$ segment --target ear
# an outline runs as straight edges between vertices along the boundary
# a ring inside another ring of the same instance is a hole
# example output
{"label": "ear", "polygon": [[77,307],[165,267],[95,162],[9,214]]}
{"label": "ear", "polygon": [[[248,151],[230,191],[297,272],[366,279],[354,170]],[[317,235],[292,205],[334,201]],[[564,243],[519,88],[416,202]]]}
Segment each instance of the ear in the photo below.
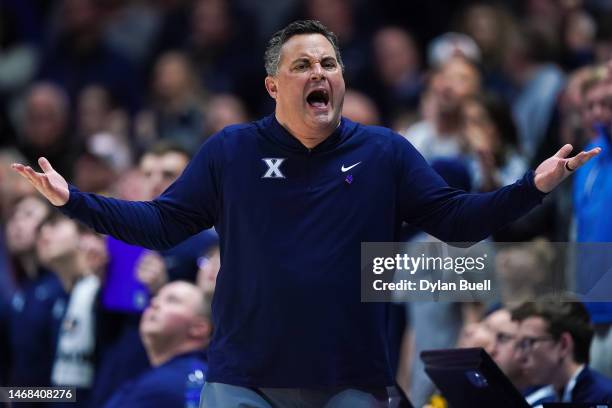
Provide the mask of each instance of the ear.
{"label": "ear", "polygon": [[276,99],[277,93],[277,87],[276,78],[275,78],[271,76],[267,76],[265,79],[265,86],[268,93],[273,99]]}
{"label": "ear", "polygon": [[560,337],[559,340],[560,349],[562,353],[563,356],[571,356],[573,355],[574,343],[572,336],[567,332],[563,332]]}

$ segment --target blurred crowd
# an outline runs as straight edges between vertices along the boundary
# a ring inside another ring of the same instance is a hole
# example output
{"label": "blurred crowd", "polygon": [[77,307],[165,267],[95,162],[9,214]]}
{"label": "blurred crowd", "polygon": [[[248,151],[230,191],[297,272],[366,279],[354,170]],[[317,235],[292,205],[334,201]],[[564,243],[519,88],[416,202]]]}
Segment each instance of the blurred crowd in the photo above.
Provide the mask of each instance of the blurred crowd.
{"label": "blurred crowd", "polygon": [[[407,138],[451,186],[474,192],[487,192],[513,182],[568,142],[577,150],[600,145],[602,152],[546,198],[543,205],[491,237],[490,241],[526,243],[516,249],[499,253],[496,261],[509,286],[497,305],[424,303],[399,306],[395,337],[398,381],[416,405],[441,404],[419,361],[418,353],[425,348],[477,345],[488,349],[518,389],[532,391],[533,386],[553,385],[552,398],[585,366],[612,377],[612,303],[601,302],[556,309],[578,314],[576,326],[558,326],[546,306],[525,304],[524,281],[546,285],[542,271],[553,263],[549,242],[611,242],[612,218],[606,215],[612,198],[612,46],[612,2],[605,0],[432,0],[425,2],[399,2],[391,0],[84,0],[2,0],[0,12],[0,384],[18,386],[67,385],[77,387],[79,406],[195,406],[206,371],[205,348],[212,332],[210,305],[219,266],[218,240],[214,231],[204,231],[165,253],[152,252],[92,233],[59,214],[8,166],[14,162],[34,164],[43,155],[78,189],[130,200],[150,200],[161,194],[180,174],[203,141],[226,126],[271,114],[275,108],[264,87],[263,51],[270,35],[294,19],[318,19],[338,36],[346,70],[344,116],[364,124],[388,126]],[[597,268],[610,262],[603,249],[566,276],[568,289],[590,291],[601,277]],[[568,375],[552,378],[559,369],[552,361],[537,360],[540,355],[562,359],[574,352]],[[407,224],[402,237],[408,242],[425,238]],[[537,318],[537,335],[522,326]]]}

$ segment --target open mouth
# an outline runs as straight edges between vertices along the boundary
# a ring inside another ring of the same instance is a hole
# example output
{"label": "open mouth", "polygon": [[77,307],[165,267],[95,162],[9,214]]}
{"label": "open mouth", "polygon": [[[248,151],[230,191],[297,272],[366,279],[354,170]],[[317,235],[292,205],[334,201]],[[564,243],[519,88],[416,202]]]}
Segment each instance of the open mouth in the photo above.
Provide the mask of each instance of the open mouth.
{"label": "open mouth", "polygon": [[315,90],[309,93],[306,100],[309,105],[316,108],[324,108],[328,106],[329,100],[329,94],[327,90],[319,89],[321,90]]}

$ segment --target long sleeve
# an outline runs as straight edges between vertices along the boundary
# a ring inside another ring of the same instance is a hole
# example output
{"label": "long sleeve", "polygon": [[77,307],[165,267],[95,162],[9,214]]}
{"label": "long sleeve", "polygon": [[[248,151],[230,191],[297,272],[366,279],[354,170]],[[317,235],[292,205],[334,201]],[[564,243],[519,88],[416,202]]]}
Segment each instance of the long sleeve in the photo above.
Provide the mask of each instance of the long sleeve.
{"label": "long sleeve", "polygon": [[477,242],[524,215],[537,205],[541,203],[546,194],[538,190],[534,183],[534,174],[531,170],[515,183],[487,193],[470,194],[450,187],[427,163],[411,144],[403,139],[396,139],[395,157],[399,180],[399,210],[403,220],[418,227],[432,235],[446,242]]}
{"label": "long sleeve", "polygon": [[220,186],[220,159],[222,139],[220,134],[208,140],[188,165],[181,176],[158,198],[152,201],[142,202],[120,200],[82,192],[71,186],[69,201],[59,209],[65,214],[82,222],[100,233],[107,234],[131,244],[139,245],[147,248],[160,250],[170,248],[202,230],[214,225],[219,214]]}

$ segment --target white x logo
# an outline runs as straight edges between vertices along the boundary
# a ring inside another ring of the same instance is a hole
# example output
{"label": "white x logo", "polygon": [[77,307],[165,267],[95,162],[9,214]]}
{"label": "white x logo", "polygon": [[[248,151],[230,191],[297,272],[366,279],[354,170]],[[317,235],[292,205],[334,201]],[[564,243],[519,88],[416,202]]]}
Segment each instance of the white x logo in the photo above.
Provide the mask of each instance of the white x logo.
{"label": "white x logo", "polygon": [[284,162],[285,158],[264,158],[262,159],[268,167],[268,169],[262,178],[285,178],[285,177],[280,170],[280,165]]}

